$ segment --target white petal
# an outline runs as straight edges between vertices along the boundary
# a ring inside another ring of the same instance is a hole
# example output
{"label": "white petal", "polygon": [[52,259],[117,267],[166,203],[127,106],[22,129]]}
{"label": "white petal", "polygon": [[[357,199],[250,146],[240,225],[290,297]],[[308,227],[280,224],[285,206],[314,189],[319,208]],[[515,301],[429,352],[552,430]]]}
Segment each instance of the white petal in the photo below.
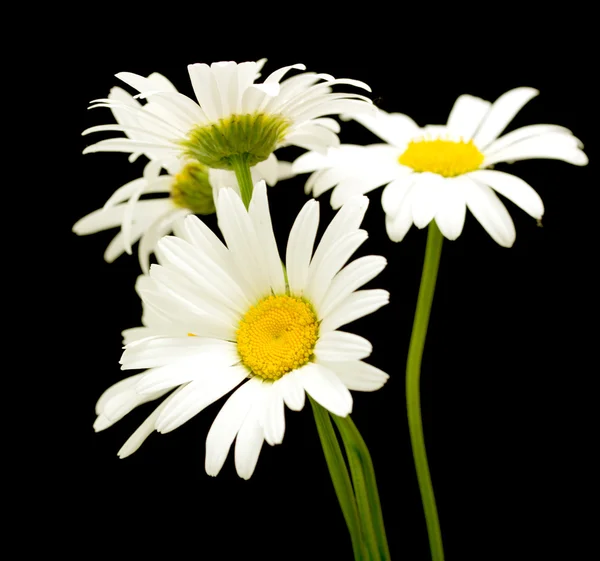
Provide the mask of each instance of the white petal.
{"label": "white petal", "polygon": [[188,70],[195,94],[202,109],[210,121],[217,121],[222,115],[221,96],[214,76],[209,66],[203,63],[188,65]]}
{"label": "white petal", "polygon": [[406,115],[398,113],[387,113],[382,110],[378,110],[375,114],[365,113],[354,115],[351,117],[360,123],[382,139],[387,142],[395,146],[400,146],[413,136],[418,133],[419,127],[411,118]]}
{"label": "white petal", "polygon": [[382,192],[382,208],[387,215],[397,215],[404,198],[418,177],[418,174],[410,174],[395,180],[385,187]]}
{"label": "white petal", "polygon": [[332,361],[360,360],[370,355],[372,351],[372,345],[368,340],[358,335],[341,331],[334,331],[325,334],[319,338],[315,346],[315,354],[317,360]]}
{"label": "white petal", "polygon": [[435,215],[438,209],[442,191],[447,187],[445,178],[437,174],[425,172],[420,174],[412,188],[413,192],[412,205],[411,204],[413,221],[416,226],[421,229],[428,225]]}
{"label": "white petal", "polygon": [[260,181],[255,186],[251,202],[248,211],[258,237],[258,241],[262,249],[267,268],[267,272],[271,288],[276,293],[281,293],[285,292],[285,279],[282,264],[274,234],[266,191],[266,185],[264,181]]}
{"label": "white petal", "polygon": [[350,323],[375,311],[388,303],[389,303],[389,294],[386,290],[376,289],[358,291],[350,295],[323,320],[320,327],[321,336],[326,333],[335,330],[341,326]]}
{"label": "white petal", "polygon": [[437,211],[435,215],[435,221],[441,232],[447,239],[456,240],[461,233],[464,225],[466,213],[465,190],[464,185],[470,181],[463,176],[459,176],[451,178],[446,178],[445,183],[439,194],[440,196]]}
{"label": "white petal", "polygon": [[507,210],[494,192],[488,186],[477,183],[468,176],[464,178],[468,180],[464,185],[466,202],[467,206],[472,213],[494,240],[503,247],[511,247],[515,241],[516,235],[513,222]]}
{"label": "white petal", "polygon": [[451,135],[461,137],[465,140],[469,139],[473,136],[485,117],[492,104],[480,98],[465,94],[458,97],[450,113],[447,124],[448,129]]}
{"label": "white petal", "polygon": [[560,133],[549,133],[544,135],[527,138],[519,142],[510,145],[493,153],[490,157],[486,155],[483,165],[485,167],[495,163],[505,161],[512,162],[520,160],[540,158],[545,159],[554,159],[561,160],[574,165],[587,165],[588,159],[584,152],[578,148],[579,141],[576,137]]}
{"label": "white petal", "polygon": [[389,377],[385,372],[369,364],[359,361],[351,361],[347,362],[324,362],[323,365],[335,372],[335,373],[346,386],[350,390],[371,392],[378,390],[385,384]]}
{"label": "white petal", "polygon": [[123,459],[131,455],[139,449],[139,448],[148,437],[155,429],[155,423],[158,417],[169,401],[175,397],[180,390],[179,388],[170,396],[166,398],[127,440],[118,452],[118,456]]}
{"label": "white petal", "polygon": [[315,267],[311,265],[306,288],[304,292],[316,308],[319,309],[333,278],[368,237],[366,230],[359,230],[345,235],[334,244]]}
{"label": "white petal", "polygon": [[180,274],[198,289],[200,293],[215,304],[227,306],[239,314],[245,313],[251,303],[241,287],[224,271],[213,261],[195,247],[184,240],[173,236],[162,238],[158,244],[161,254],[161,263]]}
{"label": "white petal", "polygon": [[[414,191],[411,185],[402,200],[400,206],[395,215],[386,215],[386,229],[391,240],[395,242],[401,242],[413,223],[412,212],[412,202]],[[415,177],[415,182],[419,178]],[[419,174],[413,174],[416,176]]]}
{"label": "white petal", "polygon": [[253,298],[258,299],[265,296],[270,292],[269,285],[269,279],[256,232],[246,209],[239,196],[232,189],[223,189],[219,192],[217,204],[217,214],[219,226],[238,270],[238,274],[244,278],[253,291]]}
{"label": "white petal", "polygon": [[172,399],[162,412],[156,422],[156,428],[158,432],[167,433],[177,428],[240,384],[249,374],[243,366],[230,367],[210,368],[203,372],[192,382],[185,386],[176,398]]}
{"label": "white petal", "polygon": [[143,375],[144,374],[138,374],[121,380],[110,387],[102,393],[95,406],[95,413],[100,416],[107,402],[117,395],[129,390],[133,388]]}
{"label": "white petal", "polygon": [[262,384],[260,395],[256,398],[250,411],[244,420],[237,435],[234,454],[236,470],[239,476],[244,479],[249,479],[252,475],[256,466],[264,440],[264,434],[263,429],[260,423],[264,400],[272,388],[267,387],[267,384]]}
{"label": "white petal", "polygon": [[225,461],[232,443],[238,433],[242,424],[253,404],[255,399],[261,395],[262,383],[258,378],[252,378],[233,393],[218,413],[208,433],[206,441],[206,451],[205,468],[208,475],[215,476],[219,473]]}
{"label": "white petal", "polygon": [[386,259],[381,256],[373,256],[372,255],[362,257],[354,261],[342,269],[334,278],[318,310],[318,315],[320,320],[326,318],[329,313],[353,292],[377,276],[385,267],[387,263]]}
{"label": "white petal", "polygon": [[511,174],[493,170],[479,170],[469,174],[470,177],[490,187],[500,194],[506,197],[534,218],[540,219],[544,212],[544,206],[540,197],[536,191],[523,180]]}
{"label": "white petal", "polygon": [[310,274],[319,269],[324,258],[334,245],[343,237],[347,234],[358,230],[363,219],[369,204],[369,199],[364,196],[359,196],[351,199],[345,204],[342,207],[330,223],[325,231],[315,252],[310,264]]}
{"label": "white petal", "polygon": [[287,245],[286,256],[286,264],[289,287],[292,294],[302,294],[305,288],[308,276],[309,265],[311,258],[319,220],[319,204],[313,200],[309,200],[303,207],[295,220],[290,233]]}
{"label": "white petal", "polygon": [[276,382],[278,390],[287,406],[294,411],[299,411],[303,409],[305,402],[305,392],[302,384],[300,380],[301,376],[302,368],[288,373]]}
{"label": "white petal", "polygon": [[280,391],[279,385],[280,379],[264,389],[266,393],[262,407],[260,422],[264,432],[264,439],[272,446],[276,444],[280,444],[283,440],[285,429],[285,421],[284,400]]}
{"label": "white petal", "polygon": [[332,370],[320,364],[308,363],[301,370],[301,381],[307,393],[318,403],[332,413],[341,417],[345,417],[352,412],[352,397],[347,388]]}
{"label": "white petal", "polygon": [[160,238],[171,232],[176,222],[181,218],[189,214],[192,211],[182,208],[172,207],[162,214],[150,225],[145,233],[141,237],[138,249],[138,257],[142,271],[148,275],[150,265],[149,260],[149,256],[155,249]]}
{"label": "white petal", "polygon": [[473,138],[475,144],[482,150],[498,137],[510,122],[526,103],[539,94],[538,90],[527,87],[521,87],[509,91],[500,96],[492,105],[478,130]]}
{"label": "white petal", "polygon": [[508,133],[497,139],[486,148],[485,153],[488,157],[502,149],[528,138],[541,136],[547,133],[560,133],[572,136],[571,131],[563,126],[539,124],[537,125],[531,125],[519,128]]}
{"label": "white petal", "polygon": [[136,342],[126,347],[120,361],[124,369],[153,368],[170,364],[187,357],[188,362],[194,358],[205,359],[211,362],[228,366],[235,363],[235,344],[227,341],[202,337],[185,336],[179,337],[168,337],[164,336]]}

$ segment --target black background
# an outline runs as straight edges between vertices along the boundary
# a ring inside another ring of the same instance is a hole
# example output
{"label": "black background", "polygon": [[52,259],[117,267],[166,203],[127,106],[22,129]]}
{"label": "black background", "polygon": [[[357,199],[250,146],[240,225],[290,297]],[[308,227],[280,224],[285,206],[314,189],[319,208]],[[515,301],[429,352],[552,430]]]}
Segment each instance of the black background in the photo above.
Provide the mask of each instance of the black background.
{"label": "black background", "polygon": [[[114,231],[79,238],[69,231],[75,220],[101,206],[116,188],[141,174],[142,163],[128,164],[125,154],[80,155],[90,139],[79,137],[82,129],[111,120],[108,111],[85,111],[89,101],[106,95],[119,71],[164,73],[183,93],[192,94],[186,71],[187,63],[268,58],[263,76],[284,65],[302,62],[311,70],[367,81],[380,108],[407,113],[421,125],[444,123],[456,97],[466,92],[492,101],[512,87],[533,86],[542,92],[517,115],[507,130],[530,124],[553,123],[568,127],[587,145],[592,164],[584,169],[548,159],[497,165],[527,180],[541,195],[547,209],[542,226],[508,201],[518,235],[513,249],[500,248],[470,215],[458,241],[445,243],[422,371],[422,401],[427,447],[448,560],[579,558],[587,552],[584,508],[590,496],[593,404],[586,398],[598,368],[585,358],[586,321],[595,316],[595,303],[588,294],[595,282],[595,255],[587,230],[595,220],[592,138],[591,44],[584,28],[585,14],[572,17],[542,14],[536,22],[522,22],[517,15],[505,23],[479,13],[475,25],[460,17],[387,13],[385,6],[363,6],[350,21],[321,20],[319,13],[296,9],[255,25],[258,16],[216,6],[209,12],[165,5],[149,22],[121,21],[118,9],[106,20],[89,13],[72,14],[81,25],[59,27],[52,39],[57,50],[52,89],[61,102],[59,147],[59,189],[44,200],[53,217],[58,252],[43,252],[45,270],[58,288],[50,295],[52,360],[63,366],[43,379],[51,390],[35,442],[44,460],[34,471],[43,484],[30,506],[51,534],[45,548],[78,558],[251,559],[352,559],[350,543],[329,477],[309,407],[300,413],[286,411],[286,434],[282,446],[264,447],[251,481],[238,479],[231,454],[217,479],[204,473],[204,440],[222,400],[167,436],[154,433],[134,456],[120,461],[115,453],[155,405],[144,405],[101,434],[93,433],[94,403],[103,390],[125,376],[119,369],[122,329],[139,325],[141,305],[132,287],[139,272],[136,259],[125,255],[109,266],[101,256]],[[370,237],[356,255],[383,254],[390,264],[369,286],[389,289],[391,304],[348,328],[374,342],[370,362],[391,374],[386,387],[372,394],[356,393],[353,417],[368,445],[374,461],[393,559],[429,560],[427,539],[405,420],[404,368],[427,234],[413,227],[402,244],[391,243],[385,231],[379,190],[374,191],[364,225]],[[305,200],[303,176],[276,185],[269,193],[276,234],[282,249],[294,218]],[[341,142],[371,143],[379,140],[355,123],[342,124]],[[327,224],[333,215],[327,194],[321,197],[321,224]],[[302,151],[284,148],[278,155],[292,159]]]}

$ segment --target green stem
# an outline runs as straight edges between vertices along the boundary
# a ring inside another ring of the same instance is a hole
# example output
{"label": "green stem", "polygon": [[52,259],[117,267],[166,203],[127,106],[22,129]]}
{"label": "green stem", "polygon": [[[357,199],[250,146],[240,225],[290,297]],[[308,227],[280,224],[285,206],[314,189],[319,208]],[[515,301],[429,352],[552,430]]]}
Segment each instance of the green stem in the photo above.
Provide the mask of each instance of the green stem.
{"label": "green stem", "polygon": [[390,555],[385,530],[373,464],[368,448],[350,416],[343,418],[330,414],[336,424],[343,441],[350,467],[358,509],[364,535],[370,555],[371,561],[389,561]]}
{"label": "green stem", "polygon": [[406,373],[406,393],[408,420],[414,460],[428,532],[431,553],[433,561],[444,561],[444,554],[441,533],[435,499],[426,454],[421,413],[420,398],[420,374],[421,362],[435,287],[442,247],[443,237],[436,224],[432,221],[429,227],[425,256],[417,304],[408,354]]}
{"label": "green stem", "polygon": [[236,154],[229,157],[229,162],[236,176],[240,189],[242,200],[247,210],[248,208],[252,197],[253,187],[253,183],[251,175],[250,167],[248,163],[248,154]]}
{"label": "green stem", "polygon": [[367,561],[368,559],[361,533],[361,525],[352,486],[344,458],[341,450],[332,424],[327,411],[316,402],[310,399],[317,428],[327,464],[337,497],[350,534],[355,561]]}

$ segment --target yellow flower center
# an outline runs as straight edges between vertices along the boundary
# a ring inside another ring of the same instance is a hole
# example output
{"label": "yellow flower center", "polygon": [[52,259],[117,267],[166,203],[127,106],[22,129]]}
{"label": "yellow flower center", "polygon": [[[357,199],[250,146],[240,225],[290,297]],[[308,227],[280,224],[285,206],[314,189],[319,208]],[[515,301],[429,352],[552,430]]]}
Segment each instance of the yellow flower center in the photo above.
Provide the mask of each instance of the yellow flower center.
{"label": "yellow flower center", "polygon": [[241,320],[237,332],[237,348],[243,364],[256,375],[264,379],[277,380],[287,373],[304,365],[311,359],[318,336],[318,321],[311,305],[303,299],[285,295],[277,295],[264,298],[250,308]]}
{"label": "yellow flower center", "polygon": [[467,141],[462,140],[456,141],[437,139],[420,139],[411,141],[405,151],[398,159],[399,163],[412,168],[417,172],[431,172],[447,177],[454,177],[478,169],[484,160],[484,156],[471,140]]}

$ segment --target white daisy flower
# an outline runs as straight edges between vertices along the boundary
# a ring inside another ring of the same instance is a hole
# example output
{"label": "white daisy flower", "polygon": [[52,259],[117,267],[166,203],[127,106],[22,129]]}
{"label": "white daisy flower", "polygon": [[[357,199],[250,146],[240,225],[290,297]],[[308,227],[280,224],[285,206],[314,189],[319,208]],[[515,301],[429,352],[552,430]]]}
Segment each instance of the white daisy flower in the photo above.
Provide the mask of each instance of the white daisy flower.
{"label": "white daisy flower", "polygon": [[187,158],[197,161],[211,168],[234,169],[240,164],[252,166],[267,159],[276,148],[287,145],[322,151],[339,144],[337,122],[324,116],[373,110],[372,102],[363,95],[331,92],[331,86],[344,84],[370,90],[364,82],[348,79],[334,79],[331,75],[306,72],[281,81],[291,69],[305,70],[305,65],[297,64],[276,70],[261,83],[255,83],[263,61],[242,63],[218,62],[211,65],[193,64],[187,67],[198,103],[165,84],[128,72],[115,75],[139,92],[138,97],[148,99],[149,105],[139,106],[112,98],[96,100],[90,108],[107,107],[127,114],[128,123],[93,127],[84,132],[115,131],[125,132],[129,138],[111,138],[87,147],[83,153],[114,151],[134,154],[150,152],[165,160]]}
{"label": "white daisy flower", "polygon": [[239,475],[246,479],[252,475],[264,440],[271,445],[281,443],[285,432],[284,404],[296,412],[304,407],[305,392],[335,415],[348,416],[353,406],[349,390],[372,391],[381,388],[389,376],[363,361],[373,350],[369,340],[338,328],[374,311],[389,302],[389,292],[377,289],[357,290],[381,272],[387,262],[380,256],[365,256],[343,266],[368,236],[359,227],[369,202],[366,197],[354,197],[343,206],[324,233],[317,248],[313,250],[319,219],[319,203],[309,200],[296,218],[288,239],[284,272],[272,227],[264,181],[257,183],[248,212],[236,192],[222,188],[217,198],[217,215],[225,246],[200,219],[188,215],[181,224],[182,237],[167,236],[159,242],[157,250],[158,264],[137,285],[144,303],[144,327],[124,331],[126,346],[121,361],[123,369],[150,369],[115,384],[102,395],[97,405],[96,431],[107,428],[141,403],[157,399],[174,389],[118,452],[122,458],[134,453],[154,429],[163,434],[174,429],[235,388],[213,423],[206,440],[206,472],[214,476],[221,470],[235,437],[235,464]]}
{"label": "white daisy flower", "polygon": [[496,192],[510,200],[539,221],[545,211],[541,198],[524,180],[505,172],[488,169],[496,163],[538,158],[558,159],[576,165],[584,165],[588,162],[580,141],[566,128],[554,125],[535,125],[522,127],[499,138],[500,134],[523,106],[540,92],[534,89],[523,87],[506,92],[493,103],[468,95],[461,95],[454,104],[446,125],[420,127],[407,115],[380,111],[375,116],[363,115],[354,118],[388,143],[362,147],[347,144],[329,151],[327,155],[311,152],[302,155],[292,164],[295,173],[313,172],[306,185],[307,194],[312,192],[315,197],[335,186],[330,201],[335,209],[351,196],[363,194],[383,185],[382,205],[386,215],[387,232],[393,241],[401,241],[413,223],[419,228],[425,228],[433,219],[445,237],[454,240],[462,233],[467,207],[494,240],[502,246],[509,247],[514,243],[516,235],[512,219]]}
{"label": "white daisy flower", "polygon": [[[148,272],[149,258],[159,238],[170,232],[178,219],[190,213],[206,215],[215,212],[214,191],[225,186],[238,188],[234,173],[223,170],[213,170],[195,161],[180,159],[171,159],[161,162],[160,155],[150,150],[144,153],[150,160],[144,170],[143,176],[128,183],[116,190],[103,207],[80,219],[72,228],[77,235],[85,235],[120,226],[121,230],[107,247],[104,257],[107,262],[112,262],[124,252],[132,254],[132,245],[139,241],[139,260],[144,272]],[[256,165],[251,171],[253,180],[265,179],[269,185],[274,185],[277,181],[291,176],[291,165],[287,162],[279,162],[272,153],[266,160]],[[143,106],[128,93],[119,88],[112,88],[108,98],[143,111],[154,111],[150,103]],[[130,114],[115,106],[112,111],[119,125],[125,128]],[[147,79],[158,85],[170,84],[161,74],[153,74]],[[162,165],[166,167],[168,174],[161,174]],[[136,133],[132,131],[132,138],[137,138]],[[141,199],[150,194],[151,198]]]}

